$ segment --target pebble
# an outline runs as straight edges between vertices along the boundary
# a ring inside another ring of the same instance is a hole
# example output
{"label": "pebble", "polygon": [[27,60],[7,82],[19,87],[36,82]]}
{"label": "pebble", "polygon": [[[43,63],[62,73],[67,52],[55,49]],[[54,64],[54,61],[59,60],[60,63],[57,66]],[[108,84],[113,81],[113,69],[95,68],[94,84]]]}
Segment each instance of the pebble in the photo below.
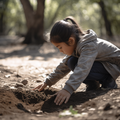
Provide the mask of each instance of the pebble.
{"label": "pebble", "polygon": [[120,102],[120,100],[118,99],[114,102]]}
{"label": "pebble", "polygon": [[111,93],[110,96],[116,95],[115,94],[115,93]]}
{"label": "pebble", "polygon": [[10,78],[12,76],[8,74],[9,75],[5,75],[6,78]]}
{"label": "pebble", "polygon": [[90,108],[89,110],[93,111],[97,109],[94,108]]}
{"label": "pebble", "polygon": [[111,108],[111,107],[110,103],[107,103],[104,108],[104,111],[112,109]]}
{"label": "pebble", "polygon": [[18,87],[17,89],[18,91],[22,91],[23,90],[22,87]]}
{"label": "pebble", "polygon": [[27,80],[23,80],[21,83],[24,85],[28,84],[28,81]]}
{"label": "pebble", "polygon": [[41,77],[46,78],[46,75],[44,74],[41,75],[43,76]]}
{"label": "pebble", "polygon": [[21,83],[16,83],[15,87],[18,88],[19,87],[23,87],[23,84]]}
{"label": "pebble", "polygon": [[114,105],[110,106],[114,109],[117,109],[117,106]]}
{"label": "pebble", "polygon": [[37,82],[42,82],[42,81],[38,79],[38,80],[35,81]]}
{"label": "pebble", "polygon": [[40,114],[44,112],[40,110],[39,110],[35,112],[38,114]]}
{"label": "pebble", "polygon": [[104,108],[105,107],[101,106],[97,109],[99,110],[103,110]]}
{"label": "pebble", "polygon": [[11,86],[10,89],[17,89],[13,86]]}

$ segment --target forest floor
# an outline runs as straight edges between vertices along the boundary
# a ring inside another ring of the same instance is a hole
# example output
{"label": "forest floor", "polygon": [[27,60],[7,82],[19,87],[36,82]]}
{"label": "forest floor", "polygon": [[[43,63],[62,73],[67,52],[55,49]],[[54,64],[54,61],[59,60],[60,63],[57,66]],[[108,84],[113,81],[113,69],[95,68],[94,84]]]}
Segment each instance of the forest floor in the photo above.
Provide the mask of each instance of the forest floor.
{"label": "forest floor", "polygon": [[[37,45],[23,45],[19,44],[22,40],[17,37],[0,37],[0,120],[50,120],[48,119],[55,120],[71,120],[75,119],[84,120],[120,120],[120,77],[117,79],[118,89],[110,90],[102,90],[86,92],[84,91],[85,85],[83,84],[78,88],[76,92],[71,95],[69,102],[60,106],[55,105],[54,100],[55,96],[51,96],[61,89],[64,85],[66,80],[69,78],[70,74],[66,76],[57,83],[51,87],[46,89],[41,92],[31,90],[44,81],[48,74],[52,72],[62,59],[64,56],[53,46],[49,43],[45,43],[43,46]],[[119,45],[118,42],[114,44]]]}

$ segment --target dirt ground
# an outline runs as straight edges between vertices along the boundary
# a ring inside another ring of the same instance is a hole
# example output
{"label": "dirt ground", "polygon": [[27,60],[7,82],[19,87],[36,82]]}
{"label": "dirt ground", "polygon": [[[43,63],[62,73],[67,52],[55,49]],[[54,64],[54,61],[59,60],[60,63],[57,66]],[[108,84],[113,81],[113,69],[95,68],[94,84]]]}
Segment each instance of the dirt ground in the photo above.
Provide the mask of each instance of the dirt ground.
{"label": "dirt ground", "polygon": [[43,46],[29,45],[22,45],[18,44],[22,41],[22,38],[5,36],[7,37],[0,37],[0,120],[50,120],[48,119],[55,120],[67,120],[65,119],[71,120],[75,119],[84,120],[120,120],[120,78],[117,79],[118,89],[110,90],[102,90],[86,92],[84,90],[85,86],[83,83],[76,92],[74,92],[67,103],[60,106],[55,105],[54,100],[55,96],[51,96],[61,89],[64,85],[65,81],[69,78],[70,74],[69,74],[57,83],[51,87],[47,88],[43,91],[39,92],[37,91],[33,91],[32,89],[42,83],[50,72],[52,72],[56,66],[57,66],[64,56],[53,46],[49,43],[45,43]]}

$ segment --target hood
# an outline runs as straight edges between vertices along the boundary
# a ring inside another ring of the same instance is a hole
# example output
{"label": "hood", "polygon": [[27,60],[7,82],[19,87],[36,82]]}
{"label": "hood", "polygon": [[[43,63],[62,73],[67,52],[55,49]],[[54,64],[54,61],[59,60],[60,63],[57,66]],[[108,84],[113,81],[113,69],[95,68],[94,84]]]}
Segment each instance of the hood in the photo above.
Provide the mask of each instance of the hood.
{"label": "hood", "polygon": [[89,42],[93,41],[97,39],[97,35],[92,29],[88,29],[90,30],[87,30],[85,35],[79,38],[81,39],[78,41],[77,47],[81,45],[79,44],[83,45],[81,44],[85,44]]}
{"label": "hood", "polygon": [[82,38],[78,41],[76,49],[73,54],[74,55],[72,56],[77,55],[77,51],[79,51],[80,47],[89,42],[93,41],[97,39],[97,35],[92,29],[88,29],[90,30],[87,30],[85,35],[81,37]]}
{"label": "hood", "polygon": [[89,42],[97,39],[97,35],[92,29],[88,29],[90,30],[87,30],[85,35],[81,37],[80,42]]}

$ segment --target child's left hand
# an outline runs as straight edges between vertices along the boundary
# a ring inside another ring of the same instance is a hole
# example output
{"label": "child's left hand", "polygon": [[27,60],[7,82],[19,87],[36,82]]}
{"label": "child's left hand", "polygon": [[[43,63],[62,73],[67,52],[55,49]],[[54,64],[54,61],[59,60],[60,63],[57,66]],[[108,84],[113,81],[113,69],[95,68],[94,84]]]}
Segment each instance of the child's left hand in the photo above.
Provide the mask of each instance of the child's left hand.
{"label": "child's left hand", "polygon": [[[61,90],[54,95],[57,95],[54,101],[56,104],[57,105],[61,105],[63,102],[66,103],[67,103],[71,95],[69,92],[63,89]],[[64,102],[64,101],[65,101],[66,102]]]}

